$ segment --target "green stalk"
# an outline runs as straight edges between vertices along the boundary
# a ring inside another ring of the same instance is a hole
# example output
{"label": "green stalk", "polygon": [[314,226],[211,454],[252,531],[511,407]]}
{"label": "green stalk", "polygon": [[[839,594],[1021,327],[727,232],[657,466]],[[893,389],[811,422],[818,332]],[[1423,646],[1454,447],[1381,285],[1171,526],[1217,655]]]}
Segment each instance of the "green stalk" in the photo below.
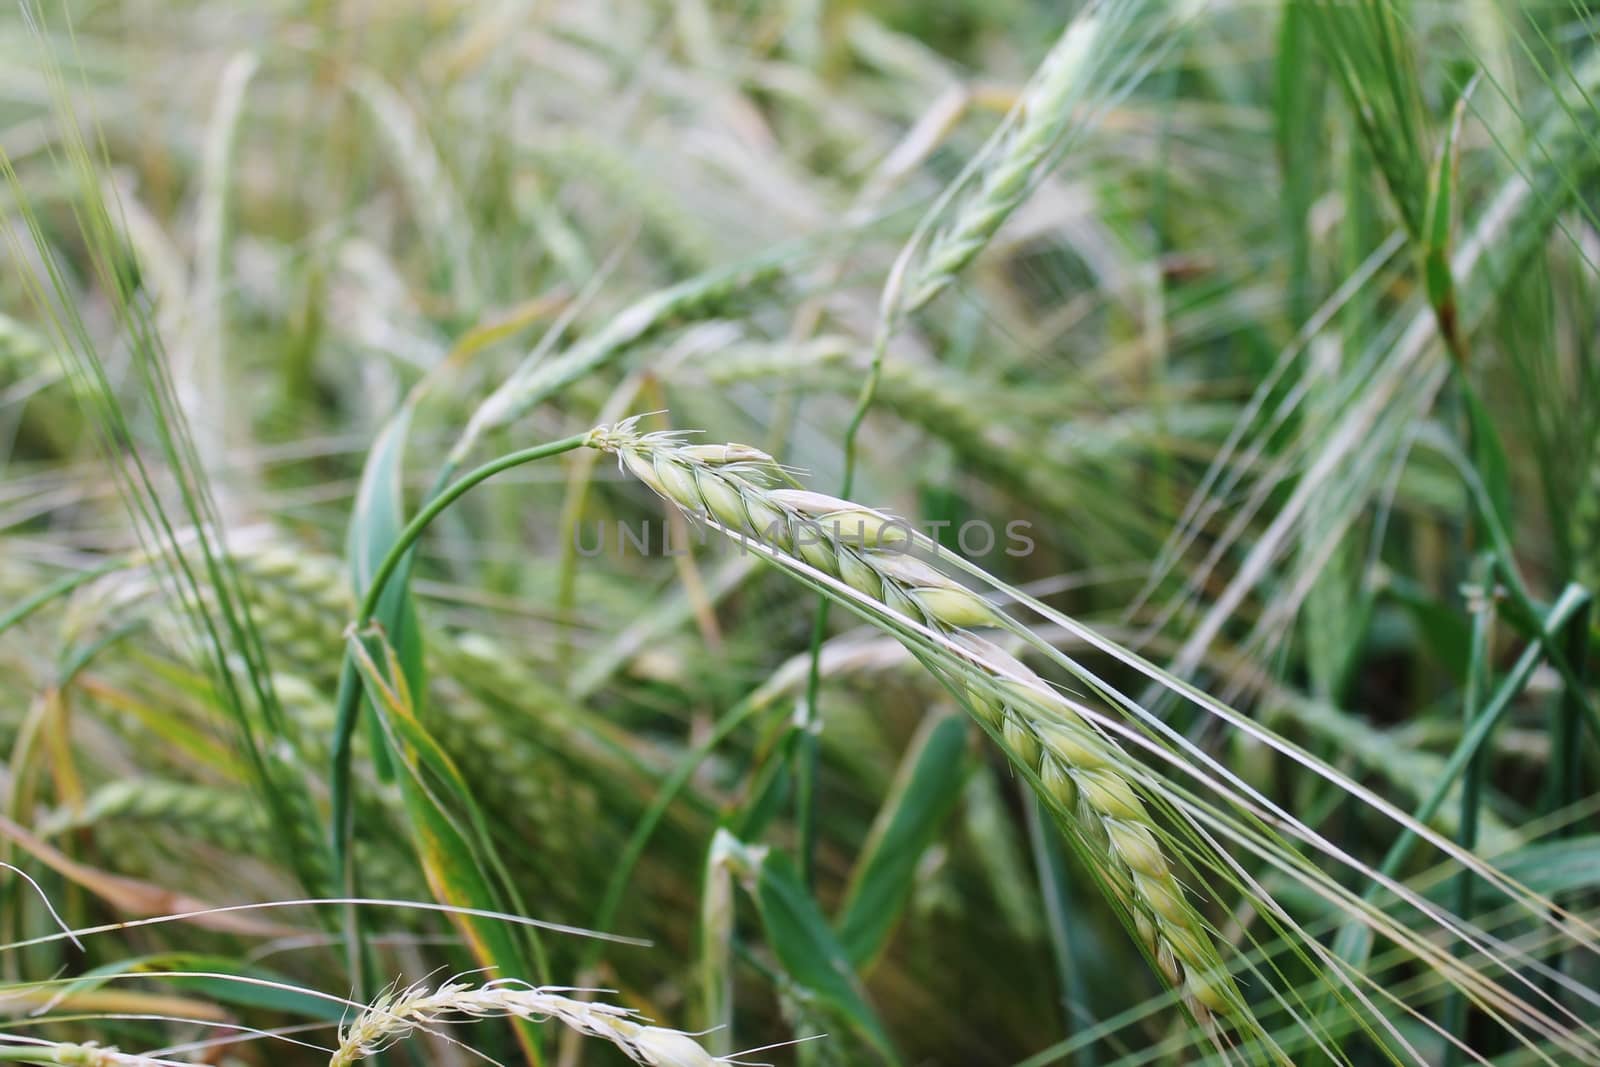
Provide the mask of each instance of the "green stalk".
{"label": "green stalk", "polygon": [[[1441,452],[1458,468],[1499,561],[1499,570],[1516,612],[1508,617],[1511,622],[1540,642],[1551,666],[1557,671],[1566,687],[1565,700],[1572,704],[1573,716],[1587,721],[1596,738],[1600,742],[1600,708],[1589,697],[1586,686],[1568,655],[1558,631],[1548,628],[1548,620],[1554,617],[1554,609],[1542,624],[1538,607],[1514,563],[1515,556],[1509,535],[1497,516],[1487,488],[1467,458],[1456,448]],[[1574,583],[1563,592],[1563,597],[1582,589]],[[1590,590],[1584,596],[1593,597]]]}
{"label": "green stalk", "polygon": [[[874,401],[881,381],[888,344],[905,313],[903,296],[906,274],[914,257],[921,248],[939,213],[965,179],[965,174],[947,190],[924,217],[890,268],[881,297],[870,365],[843,439],[844,468],[839,497],[851,499],[857,461],[859,432]],[[800,722],[801,737],[797,752],[796,798],[801,876],[809,888],[813,883],[816,842],[816,787],[820,742],[816,708],[820,689],[820,660],[831,602],[829,596],[821,595],[811,638],[807,684]],[[968,165],[975,168],[981,156]]]}
{"label": "green stalk", "polygon": [[[816,711],[820,688],[820,662],[822,646],[825,639],[831,601],[827,595],[821,595],[811,637],[806,691],[799,719],[799,741],[797,749],[796,800],[801,875],[808,888],[814,886],[817,807],[816,797],[820,744],[820,729]],[[910,257],[903,251],[886,285],[884,306],[873,348],[872,361],[843,440],[844,466],[840,497],[851,499],[856,466],[858,433],[879,389],[888,342],[896,322],[901,277]],[[914,240],[907,248],[907,253],[918,245]]]}
{"label": "green stalk", "polygon": [[[819,772],[820,744],[820,724],[817,713],[817,705],[820,695],[820,663],[822,647],[826,637],[831,601],[826,595],[820,595],[811,637],[809,665],[806,688],[798,724],[796,798],[802,878],[808,888],[814,887],[817,813],[816,785]],[[858,421],[853,421],[846,438],[846,463],[841,496],[848,499],[854,471],[854,434]],[[867,397],[869,387],[875,389],[877,378],[876,368],[862,392]],[[865,403],[858,403],[858,413],[864,413]]]}
{"label": "green stalk", "polygon": [[[1586,698],[1582,685],[1587,679],[1587,652],[1593,605],[1574,617],[1568,627],[1564,650],[1573,667],[1571,674],[1563,674],[1565,684],[1559,704],[1554,709],[1551,751],[1555,764],[1552,772],[1549,811],[1557,811],[1573,807],[1582,800],[1583,721]],[[1575,836],[1577,826],[1568,821],[1556,832],[1561,839]],[[1552,963],[1555,969],[1560,970],[1565,960],[1559,948]],[[1547,981],[1546,990],[1554,998],[1560,994],[1553,981]],[[1596,740],[1600,742],[1600,731],[1596,731]]]}
{"label": "green stalk", "polygon": [[[1037,868],[1037,877],[1059,984],[1064,1027],[1067,1033],[1075,1033],[1094,1022],[1087,998],[1089,982],[1080,961],[1072,935],[1073,912],[1070,886],[1061,836],[1050,814],[1037,795],[1029,793],[1026,809],[1028,833]],[[1073,1053],[1071,1061],[1075,1067],[1096,1067],[1099,1057],[1095,1046],[1089,1043]]]}
{"label": "green stalk", "polygon": [[[1480,710],[1452,753],[1432,791],[1413,813],[1413,820],[1420,825],[1429,822],[1447,797],[1449,791],[1531,678],[1548,644],[1536,642],[1528,647],[1495,692],[1493,698]],[[1590,594],[1577,585],[1567,587],[1542,620],[1542,633],[1552,637],[1588,601]],[[1349,922],[1339,933],[1334,950],[1339,957],[1356,966],[1364,964],[1371,950],[1372,936],[1368,928]],[[1405,828],[1388,851],[1379,869],[1381,876],[1392,877],[1411,854],[1418,840],[1413,830]],[[1378,895],[1379,883],[1375,880],[1364,895],[1364,900],[1370,904]]]}
{"label": "green stalk", "polygon": [[[1565,685],[1558,711],[1557,731],[1551,752],[1558,754],[1553,778],[1555,807],[1572,806],[1582,799],[1582,721],[1586,697],[1583,686],[1588,677],[1587,650],[1592,610],[1577,615],[1569,625],[1564,650],[1571,673],[1564,676]],[[1572,836],[1576,827],[1569,823],[1560,830],[1562,836]]]}
{"label": "green stalk", "polygon": [[[401,532],[378,566],[360,604],[354,626],[359,630],[371,621],[387,584],[408,556],[412,547],[433,520],[468,491],[494,475],[517,466],[570,451],[588,443],[588,432],[510,453],[478,467],[434,494]],[[352,742],[363,690],[355,663],[347,650],[342,661],[331,750],[330,796],[333,833],[331,843],[335,870],[347,895],[354,895],[350,844],[354,828],[350,789]],[[352,936],[348,948],[354,955],[358,939]],[[361,972],[352,959],[352,974]]]}
{"label": "green stalk", "polygon": [[[1491,556],[1476,567],[1477,584],[1485,599],[1483,606],[1474,614],[1470,642],[1468,671],[1463,699],[1463,716],[1467,730],[1471,730],[1478,715],[1482,691],[1488,680],[1491,634],[1494,615],[1493,586],[1497,569]],[[1485,760],[1483,751],[1477,750],[1470,757],[1464,774],[1458,840],[1463,849],[1471,851],[1476,845]],[[1468,1023],[1468,1004],[1461,992],[1457,990],[1451,994],[1445,1010],[1446,1031],[1464,1037]],[[1463,869],[1456,879],[1454,912],[1463,919],[1469,919],[1473,907],[1474,887],[1472,871]],[[1461,1057],[1461,1048],[1453,1043],[1446,1046],[1444,1067],[1457,1067]],[[1452,953],[1460,957],[1465,947],[1458,943]]]}
{"label": "green stalk", "polygon": [[[510,453],[478,467],[438,492],[404,528],[379,565],[360,605],[354,625],[358,629],[370,622],[388,582],[420,535],[447,508],[467,492],[489,478],[511,468],[573,450],[587,443],[590,435],[586,432],[549,443]],[[359,684],[354,663],[347,653],[343,663],[334,741],[334,809],[336,821],[347,808],[340,800],[347,782],[351,739]]]}
{"label": "green stalk", "polygon": [[[597,930],[610,929],[632,873],[651,837],[673,802],[708,756],[754,713],[763,710],[764,705],[751,701],[744,701],[729,710],[715,725],[709,735],[684,756],[661,784],[649,807],[642,815],[616,861],[590,928]],[[587,947],[576,973],[584,976],[595,967],[605,946],[597,939]]]}

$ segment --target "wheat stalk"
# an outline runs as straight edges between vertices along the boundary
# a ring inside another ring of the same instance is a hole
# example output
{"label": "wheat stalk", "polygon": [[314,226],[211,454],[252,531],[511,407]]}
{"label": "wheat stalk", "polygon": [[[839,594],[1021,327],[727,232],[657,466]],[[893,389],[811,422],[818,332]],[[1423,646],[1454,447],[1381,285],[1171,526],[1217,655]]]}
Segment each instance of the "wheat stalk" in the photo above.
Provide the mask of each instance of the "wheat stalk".
{"label": "wheat stalk", "polygon": [[1578,488],[1570,519],[1570,535],[1574,550],[1574,562],[1578,578],[1591,589],[1600,583],[1600,447],[1591,445],[1587,466]]}
{"label": "wheat stalk", "polygon": [[483,289],[478,279],[477,260],[471,237],[474,229],[465,221],[470,217],[442,157],[410,105],[393,87],[372,71],[357,70],[347,84],[352,94],[369,112],[406,185],[412,208],[427,238],[435,244],[448,267],[454,302],[464,308],[475,309],[482,303]]}
{"label": "wheat stalk", "polygon": [[1140,943],[1198,1021],[1209,1024],[1215,1015],[1243,1018],[1249,1013],[1226,971],[1201,917],[1188,901],[1164,853],[1159,828],[1125,769],[1133,761],[1076,706],[1010,655],[971,631],[1003,625],[1003,619],[986,600],[907,551],[911,528],[885,514],[848,501],[801,489],[775,488],[788,475],[766,454],[742,444],[689,446],[678,433],[638,433],[635,419],[591,433],[590,445],[615,453],[622,466],[674,505],[738,538],[753,538],[794,569],[819,571],[945,639],[946,660],[930,663],[968,698],[969,706],[1023,764],[1097,870],[1107,892],[1127,913]]}
{"label": "wheat stalk", "polygon": [[329,1067],[344,1067],[375,1054],[397,1042],[454,1014],[471,1018],[516,1018],[538,1023],[555,1021],[583,1035],[611,1042],[634,1062],[651,1067],[724,1067],[737,1061],[713,1056],[685,1032],[650,1025],[635,1011],[614,1005],[574,999],[566,994],[578,991],[569,987],[535,987],[513,980],[499,980],[476,986],[452,981],[431,992],[422,984],[381,996],[340,1033],[340,1045],[329,1062]]}

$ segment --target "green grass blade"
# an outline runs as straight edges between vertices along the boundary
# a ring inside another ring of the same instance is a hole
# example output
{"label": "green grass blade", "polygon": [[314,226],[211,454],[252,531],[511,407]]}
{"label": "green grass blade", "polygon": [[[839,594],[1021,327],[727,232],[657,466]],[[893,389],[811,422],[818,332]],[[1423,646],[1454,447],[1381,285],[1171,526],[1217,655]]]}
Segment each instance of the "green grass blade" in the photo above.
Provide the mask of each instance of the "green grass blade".
{"label": "green grass blade", "polygon": [[967,727],[960,717],[930,718],[908,748],[891,791],[885,799],[854,868],[834,925],[846,958],[857,968],[865,966],[882,951],[909,896],[922,854],[939,833],[959,798],[965,758]]}

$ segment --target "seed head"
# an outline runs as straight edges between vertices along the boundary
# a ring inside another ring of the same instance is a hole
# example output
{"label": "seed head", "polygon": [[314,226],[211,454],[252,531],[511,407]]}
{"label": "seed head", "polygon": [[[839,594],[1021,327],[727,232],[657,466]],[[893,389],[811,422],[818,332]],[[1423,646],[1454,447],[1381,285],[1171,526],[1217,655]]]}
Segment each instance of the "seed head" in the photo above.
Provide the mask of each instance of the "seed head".
{"label": "seed head", "polygon": [[579,1033],[610,1042],[635,1062],[650,1067],[733,1067],[730,1060],[713,1056],[683,1032],[650,1025],[632,1010],[606,1003],[579,1000],[567,995],[575,990],[559,987],[535,987],[512,981],[495,981],[478,987],[452,981],[431,992],[420,986],[383,995],[341,1032],[341,1042],[328,1067],[343,1067],[373,1055],[421,1028],[453,1014],[473,1018],[515,1017],[535,1022],[556,1021]]}
{"label": "seed head", "polygon": [[935,234],[911,279],[905,311],[913,311],[931,301],[987,245],[1055,157],[1071,125],[1080,89],[1087,83],[1094,64],[1094,46],[1101,35],[1101,20],[1093,14],[1075,19],[1045,59],[1009,121],[1009,129],[990,149],[973,190],[958,204],[953,220]]}
{"label": "seed head", "polygon": [[972,630],[1005,626],[1009,623],[988,601],[908,550],[918,543],[909,526],[871,508],[808,490],[779,487],[786,474],[767,454],[739,445],[688,446],[674,433],[639,434],[632,420],[591,434],[591,444],[616,453],[622,466],[688,514],[717,523],[731,536],[760,538],[781,564],[797,572],[821,571],[892,611],[919,622],[946,639],[947,665],[940,668],[956,692],[964,694],[973,712],[1035,776],[1063,826],[1099,870],[1107,891],[1126,913],[1137,936],[1166,980],[1180,990],[1191,1013],[1202,1022],[1245,1009],[1199,916],[1186,897],[1164,854],[1159,829],[1128,772],[1133,761],[1095,725],[1088,710],[1066,699],[1020,661]]}
{"label": "seed head", "polygon": [[916,537],[908,523],[859,504],[807,490],[779,487],[787,473],[767,454],[743,445],[691,446],[677,433],[637,433],[635,419],[590,433],[590,445],[617,453],[621,466],[667,500],[695,517],[713,521],[732,535],[753,539],[811,569],[841,580],[864,595],[945,633],[999,625],[1002,619],[988,602],[944,573],[909,553]]}

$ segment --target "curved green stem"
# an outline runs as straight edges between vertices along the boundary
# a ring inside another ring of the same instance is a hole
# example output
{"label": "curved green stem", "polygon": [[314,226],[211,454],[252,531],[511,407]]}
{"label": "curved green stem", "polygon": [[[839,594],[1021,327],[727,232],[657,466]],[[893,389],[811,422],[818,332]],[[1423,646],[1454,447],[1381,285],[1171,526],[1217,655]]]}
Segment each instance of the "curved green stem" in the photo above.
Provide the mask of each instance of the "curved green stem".
{"label": "curved green stem", "polygon": [[[819,698],[821,649],[825,638],[831,600],[821,595],[811,637],[806,693],[801,711],[796,792],[800,868],[803,881],[809,887],[813,885],[816,844],[816,793],[820,748],[820,725],[817,720],[817,703]],[[878,390],[889,341],[901,317],[901,295],[905,274],[915,250],[921,246],[926,220],[898,256],[886,282],[879,313],[879,324],[873,346],[871,363],[843,439],[844,467],[840,496],[847,499],[852,495],[856,465],[858,435]]]}
{"label": "curved green stem", "polygon": [[429,524],[450,505],[477,485],[498,473],[534,461],[573,450],[588,443],[591,434],[587,432],[553,442],[506,454],[471,471],[446,487],[433,497],[404,528],[377,568],[362,603],[357,625],[364,625],[372,616],[387,582],[399,565],[406,553]]}
{"label": "curved green stem", "polygon": [[[385,588],[423,532],[445,509],[481,482],[508,469],[576,449],[590,442],[588,432],[541,445],[509,453],[470,471],[434,494],[399,534],[376,569],[361,602],[355,622],[357,629],[371,621]],[[347,867],[349,839],[353,829],[349,787],[352,742],[362,691],[355,663],[347,651],[342,663],[332,746],[331,793],[334,863],[343,883],[348,883],[352,873]]]}

